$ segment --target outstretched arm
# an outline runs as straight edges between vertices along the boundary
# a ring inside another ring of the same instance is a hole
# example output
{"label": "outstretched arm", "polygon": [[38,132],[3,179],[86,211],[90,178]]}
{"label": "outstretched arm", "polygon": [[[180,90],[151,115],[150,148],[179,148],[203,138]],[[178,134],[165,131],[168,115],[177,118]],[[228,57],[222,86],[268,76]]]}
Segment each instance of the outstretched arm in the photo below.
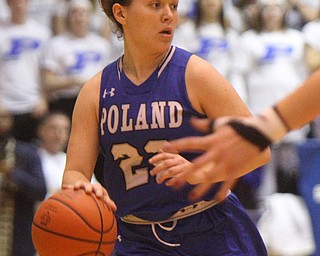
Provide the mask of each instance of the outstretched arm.
{"label": "outstretched arm", "polygon": [[[194,109],[212,119],[216,119],[225,116],[250,117],[250,111],[235,91],[230,83],[223,77],[210,65],[194,55],[190,60],[188,64],[186,76],[186,85],[189,99]],[[189,166],[185,166],[182,171],[177,174],[163,168],[155,167],[150,174],[156,176],[161,175],[160,183],[166,179],[166,184],[170,186],[174,185],[177,186],[186,181],[191,184],[206,183],[196,187],[192,194],[192,199],[197,199],[197,195],[205,193],[213,185],[210,179],[207,179],[207,175],[211,175],[211,170],[215,167],[214,162],[210,161],[194,167]],[[270,152],[267,148],[264,153],[260,154],[245,165],[246,173],[268,162],[270,158]],[[194,149],[198,152],[197,148],[189,148],[195,146],[200,146],[200,151],[207,151],[212,145],[206,137],[196,137],[194,143],[188,145],[183,149]],[[213,182],[228,180],[236,177],[224,172],[218,180],[213,180]],[[163,152],[177,153],[177,150],[165,148]],[[222,191],[233,183],[230,181],[224,183]],[[209,120],[204,120],[205,129],[209,129]],[[184,176],[185,180],[177,178],[176,177]],[[156,157],[149,160],[152,164]],[[228,144],[233,141],[222,141]],[[185,176],[185,172],[188,173],[189,177]],[[220,145],[225,146],[221,142]],[[191,171],[196,169],[196,172]],[[185,151],[179,149],[178,151]]]}
{"label": "outstretched arm", "polygon": [[[178,176],[170,180],[169,185],[175,186],[183,180],[193,184],[213,182],[217,182],[239,177],[249,172],[251,168],[247,168],[264,150],[269,145],[283,138],[289,131],[301,127],[316,118],[320,113],[320,70],[313,74],[298,88],[290,94],[276,103],[276,108],[272,107],[268,108],[259,115],[255,116],[240,118],[223,117],[216,119],[213,127],[211,120],[193,120],[192,125],[201,131],[208,132],[214,128],[215,132],[203,137],[194,137],[184,138],[168,143],[163,149],[167,151],[202,151],[205,153],[194,160],[194,164],[188,168]],[[231,124],[238,124],[237,128]]]}
{"label": "outstretched arm", "polygon": [[291,130],[297,129],[308,123],[316,118],[320,113],[320,69],[311,75],[302,85],[286,97],[279,101],[277,104],[279,111],[285,120]]}

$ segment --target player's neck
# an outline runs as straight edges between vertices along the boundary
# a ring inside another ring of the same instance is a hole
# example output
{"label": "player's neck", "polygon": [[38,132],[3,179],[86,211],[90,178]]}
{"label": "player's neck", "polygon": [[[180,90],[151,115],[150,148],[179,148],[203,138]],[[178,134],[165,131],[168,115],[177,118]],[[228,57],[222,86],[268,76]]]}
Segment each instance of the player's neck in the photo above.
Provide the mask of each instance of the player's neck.
{"label": "player's neck", "polygon": [[140,50],[141,51],[130,51],[126,50],[123,59],[123,67],[124,71],[129,79],[133,82],[138,85],[145,81],[158,67],[161,63],[163,59],[166,55],[166,52],[149,54],[148,53],[144,53]]}

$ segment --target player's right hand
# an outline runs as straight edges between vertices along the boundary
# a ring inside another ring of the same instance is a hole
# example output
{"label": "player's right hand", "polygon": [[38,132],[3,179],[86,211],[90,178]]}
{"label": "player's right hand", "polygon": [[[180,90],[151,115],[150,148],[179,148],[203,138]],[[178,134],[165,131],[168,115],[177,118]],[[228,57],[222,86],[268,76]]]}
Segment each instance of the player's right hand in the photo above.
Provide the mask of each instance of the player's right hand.
{"label": "player's right hand", "polygon": [[79,180],[80,181],[76,181],[74,185],[72,185],[68,184],[68,185],[65,184],[61,187],[64,189],[72,189],[76,190],[80,189],[84,189],[86,193],[91,194],[95,194],[97,198],[101,199],[102,200],[111,208],[113,212],[116,212],[117,208],[115,203],[110,197],[106,189],[99,183],[92,183]]}

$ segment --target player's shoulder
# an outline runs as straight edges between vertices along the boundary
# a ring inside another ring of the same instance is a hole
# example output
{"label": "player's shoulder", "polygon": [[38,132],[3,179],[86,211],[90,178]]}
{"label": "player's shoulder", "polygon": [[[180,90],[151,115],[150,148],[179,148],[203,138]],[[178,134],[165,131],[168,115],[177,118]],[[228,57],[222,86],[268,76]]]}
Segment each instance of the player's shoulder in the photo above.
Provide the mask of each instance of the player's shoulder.
{"label": "player's shoulder", "polygon": [[101,77],[102,71],[99,71],[99,72],[86,82],[82,88],[81,89],[77,101],[81,102],[78,105],[88,106],[92,104],[95,105],[99,102],[100,91],[101,81]]}
{"label": "player's shoulder", "polygon": [[184,49],[173,45],[169,50],[166,57],[162,63],[161,65],[163,66],[167,66],[167,64],[170,67],[176,66],[174,67],[186,67],[188,63],[190,58],[190,57],[194,54]]}
{"label": "player's shoulder", "polygon": [[99,90],[101,81],[102,74],[102,70],[101,70],[97,73],[86,82],[83,87],[82,90],[86,91],[88,93],[92,91]]}
{"label": "player's shoulder", "polygon": [[196,55],[192,55],[188,63],[186,70],[186,83],[190,86],[194,86],[199,89],[204,88],[209,85],[210,86],[218,84],[221,79],[222,79],[222,75],[208,62],[200,57]]}
{"label": "player's shoulder", "polygon": [[[171,59],[175,61],[175,60],[177,61],[184,58],[189,58],[192,54],[191,52],[187,50],[174,45],[172,45],[167,54],[167,55],[166,59],[171,61]],[[172,57],[172,58],[170,57],[171,55]]]}
{"label": "player's shoulder", "polygon": [[192,54],[188,62],[187,68],[187,72],[191,72],[191,74],[196,75],[200,75],[200,76],[206,73],[207,71],[210,72],[216,69],[209,63],[209,62],[198,56],[194,54]]}

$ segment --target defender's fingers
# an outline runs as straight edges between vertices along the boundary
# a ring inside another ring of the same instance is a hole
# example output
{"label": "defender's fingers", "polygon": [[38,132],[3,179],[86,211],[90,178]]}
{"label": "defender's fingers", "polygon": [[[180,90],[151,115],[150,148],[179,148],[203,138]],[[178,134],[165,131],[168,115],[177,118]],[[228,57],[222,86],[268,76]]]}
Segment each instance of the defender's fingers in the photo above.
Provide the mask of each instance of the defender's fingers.
{"label": "defender's fingers", "polygon": [[237,179],[232,179],[234,180],[228,180],[222,183],[222,184],[219,190],[215,196],[215,200],[219,202],[223,201],[228,196],[235,185],[237,181]]}
{"label": "defender's fingers", "polygon": [[214,132],[214,123],[215,123],[214,119],[207,119],[191,118],[190,122],[192,126],[198,130],[199,131],[205,133]]}
{"label": "defender's fingers", "polygon": [[187,184],[186,181],[181,178],[180,179],[180,174],[178,174],[178,175],[172,178],[165,182],[166,186],[168,186],[172,187],[176,189],[180,189],[186,185]]}
{"label": "defender's fingers", "polygon": [[210,189],[214,187],[216,185],[213,183],[203,183],[198,185],[191,191],[189,195],[189,199],[192,201],[194,201],[198,200],[207,193]]}
{"label": "defender's fingers", "polygon": [[217,162],[221,159],[221,155],[220,152],[213,147],[212,148],[208,147],[206,152],[204,153],[192,160],[193,166],[192,168],[194,169],[198,169],[203,167],[207,164],[211,162]]}
{"label": "defender's fingers", "polygon": [[[211,169],[211,166],[208,166],[208,165],[203,168],[198,169],[194,169],[192,165],[188,164],[187,164],[181,168],[178,169],[180,169],[180,173],[175,174],[172,178],[165,182],[167,186],[179,187],[183,180],[183,183],[187,183],[192,185],[196,185],[200,183],[207,183],[208,180],[207,177],[208,174],[206,172]],[[210,165],[212,164],[214,163],[210,163]]]}
{"label": "defender's fingers", "polygon": [[175,140],[171,141],[164,146],[163,149],[167,152],[186,152],[195,151],[202,152],[209,148],[208,138],[204,137],[200,137],[194,136],[192,137],[188,137]]}

